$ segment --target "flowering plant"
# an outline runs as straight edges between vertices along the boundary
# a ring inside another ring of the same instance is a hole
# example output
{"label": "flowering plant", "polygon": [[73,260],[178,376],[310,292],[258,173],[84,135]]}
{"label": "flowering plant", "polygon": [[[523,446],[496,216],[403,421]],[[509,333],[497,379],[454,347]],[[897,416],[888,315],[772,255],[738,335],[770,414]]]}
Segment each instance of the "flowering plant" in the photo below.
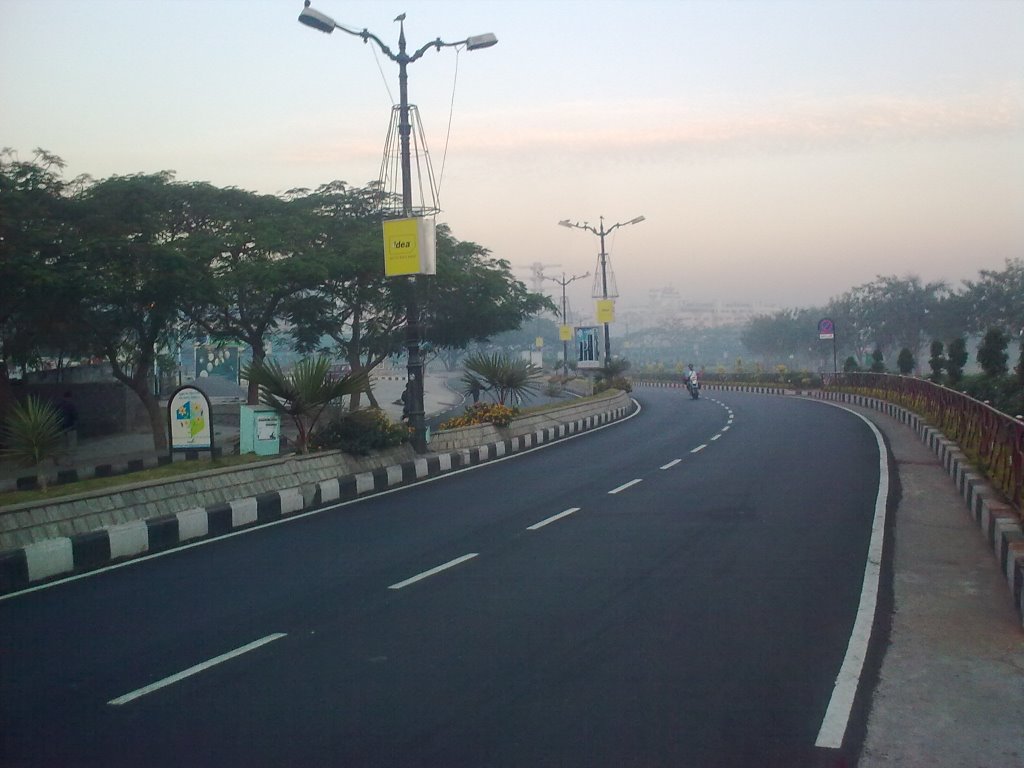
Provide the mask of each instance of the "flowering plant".
{"label": "flowering plant", "polygon": [[439,428],[443,430],[488,423],[501,427],[507,427],[515,416],[519,414],[519,409],[496,403],[478,403],[466,409],[464,413],[441,424]]}

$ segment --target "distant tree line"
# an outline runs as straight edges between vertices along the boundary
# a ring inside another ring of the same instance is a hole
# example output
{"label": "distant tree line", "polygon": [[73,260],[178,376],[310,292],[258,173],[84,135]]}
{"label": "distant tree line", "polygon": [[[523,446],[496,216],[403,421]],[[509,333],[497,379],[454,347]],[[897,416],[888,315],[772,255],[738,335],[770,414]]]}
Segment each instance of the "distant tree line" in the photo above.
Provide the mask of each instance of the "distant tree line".
{"label": "distant tree line", "polygon": [[[931,380],[965,390],[977,398],[995,403],[1015,414],[1024,410],[1024,259],[1007,259],[1004,270],[981,270],[977,280],[967,281],[956,291],[943,282],[923,283],[918,276],[884,276],[846,292],[823,307],[784,310],[755,318],[744,328],[741,338],[747,350],[768,364],[801,364],[812,369],[831,369],[832,342],[817,340],[818,320],[828,317],[835,323],[837,356],[843,370],[893,371],[906,375],[928,371]],[[982,374],[973,377],[963,375],[969,360],[968,339],[980,339],[976,359]],[[1009,348],[1015,340],[1019,349],[1015,365],[1011,369]]]}
{"label": "distant tree line", "polygon": [[[61,158],[39,149],[25,162],[9,149],[0,152],[0,388],[7,387],[11,370],[35,367],[44,358],[63,361],[100,358],[109,363],[115,377],[137,394],[149,413],[157,449],[166,448],[164,416],[151,387],[158,356],[197,336],[250,346],[254,365],[262,363],[270,334],[287,334],[300,353],[328,354],[347,363],[355,374],[366,373],[392,355],[402,353],[412,281],[384,276],[380,212],[383,194],[374,183],[362,189],[339,181],[273,196],[198,182],[177,182],[171,172],[65,180]],[[524,319],[555,306],[514,278],[509,264],[478,244],[457,240],[446,225],[437,230],[437,275],[423,282],[419,301],[424,341],[441,351],[457,350],[501,332],[518,328]],[[248,401],[257,402],[256,386],[251,383]]]}

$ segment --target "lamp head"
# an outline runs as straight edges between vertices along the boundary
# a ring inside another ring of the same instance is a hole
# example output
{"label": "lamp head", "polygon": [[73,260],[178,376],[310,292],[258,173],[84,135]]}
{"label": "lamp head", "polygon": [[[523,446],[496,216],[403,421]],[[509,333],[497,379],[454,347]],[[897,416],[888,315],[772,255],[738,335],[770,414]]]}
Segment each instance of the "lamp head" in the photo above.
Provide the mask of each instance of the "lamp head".
{"label": "lamp head", "polygon": [[558,226],[569,227],[571,228],[573,226],[571,222],[567,219],[558,222]]}
{"label": "lamp head", "polygon": [[304,24],[325,33],[331,33],[337,25],[335,21],[330,17],[310,7],[310,0],[305,0],[303,10],[299,15],[298,20]]}
{"label": "lamp head", "polygon": [[498,41],[496,37],[493,33],[486,33],[478,35],[472,36],[466,39],[466,47],[469,51],[491,47],[495,45]]}
{"label": "lamp head", "polygon": [[641,215],[628,222],[628,224],[636,224],[645,221],[645,217]]}

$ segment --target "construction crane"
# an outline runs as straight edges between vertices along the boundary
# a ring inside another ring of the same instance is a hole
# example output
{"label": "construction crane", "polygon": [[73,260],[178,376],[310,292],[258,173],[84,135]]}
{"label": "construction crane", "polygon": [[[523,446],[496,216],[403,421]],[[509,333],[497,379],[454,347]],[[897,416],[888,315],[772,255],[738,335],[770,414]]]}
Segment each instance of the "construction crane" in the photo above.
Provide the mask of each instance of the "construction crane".
{"label": "construction crane", "polygon": [[527,267],[530,271],[532,288],[535,293],[543,293],[545,276],[543,271],[548,268],[555,268],[563,266],[560,264],[534,262]]}

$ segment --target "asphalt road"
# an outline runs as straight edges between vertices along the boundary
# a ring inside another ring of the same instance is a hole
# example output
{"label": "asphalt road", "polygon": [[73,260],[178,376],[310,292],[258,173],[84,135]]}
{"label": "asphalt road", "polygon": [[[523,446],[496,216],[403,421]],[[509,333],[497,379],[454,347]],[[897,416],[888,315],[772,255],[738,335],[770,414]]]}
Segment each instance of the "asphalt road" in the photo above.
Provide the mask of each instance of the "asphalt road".
{"label": "asphalt road", "polygon": [[846,411],[807,401],[729,393],[693,401],[678,391],[644,392],[639,416],[591,434],[416,486],[0,601],[0,764],[15,766],[83,765],[410,766],[834,766],[858,749],[857,713],[841,751],[817,745],[858,612],[880,478],[878,445],[866,422]]}

